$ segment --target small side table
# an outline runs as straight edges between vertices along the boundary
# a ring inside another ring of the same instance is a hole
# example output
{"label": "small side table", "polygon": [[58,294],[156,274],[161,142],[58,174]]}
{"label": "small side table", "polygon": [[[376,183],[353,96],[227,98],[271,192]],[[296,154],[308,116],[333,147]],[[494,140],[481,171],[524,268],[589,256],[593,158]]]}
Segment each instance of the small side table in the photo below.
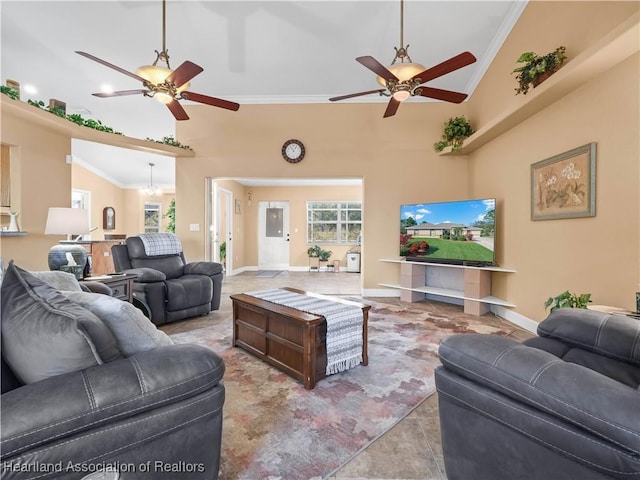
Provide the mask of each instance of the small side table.
{"label": "small side table", "polygon": [[133,304],[133,282],[137,275],[133,274],[113,274],[111,275],[103,275],[87,277],[82,280],[87,281],[94,281],[102,283],[108,286],[112,289],[114,298],[115,297]]}
{"label": "small side table", "polygon": [[629,314],[636,313],[622,308],[604,305],[587,305],[587,309],[598,311],[606,313],[612,313]]}

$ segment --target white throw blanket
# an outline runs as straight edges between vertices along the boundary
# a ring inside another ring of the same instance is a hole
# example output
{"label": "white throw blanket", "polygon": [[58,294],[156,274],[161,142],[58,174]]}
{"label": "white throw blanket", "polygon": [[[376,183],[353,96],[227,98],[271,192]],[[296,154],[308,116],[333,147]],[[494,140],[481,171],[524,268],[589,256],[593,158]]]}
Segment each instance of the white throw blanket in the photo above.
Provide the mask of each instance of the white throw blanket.
{"label": "white throw blanket", "polygon": [[326,319],[327,327],[326,343],[327,357],[326,375],[331,375],[359,365],[362,361],[363,339],[363,314],[361,308],[311,296],[297,293],[282,289],[273,289],[246,293],[251,296],[316,315],[321,315]]}

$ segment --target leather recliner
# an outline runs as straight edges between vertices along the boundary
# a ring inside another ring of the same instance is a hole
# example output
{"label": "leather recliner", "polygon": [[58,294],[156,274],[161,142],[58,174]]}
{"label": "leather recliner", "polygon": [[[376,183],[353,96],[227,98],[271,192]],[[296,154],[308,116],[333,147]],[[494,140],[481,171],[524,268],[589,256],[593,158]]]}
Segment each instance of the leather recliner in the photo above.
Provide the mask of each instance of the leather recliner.
{"label": "leather recliner", "polygon": [[[112,245],[113,262],[117,272],[137,274],[137,278],[134,281],[134,295],[149,307],[152,322],[157,325],[205,314],[219,309],[223,277],[223,268],[221,264],[213,262],[195,262],[187,263],[181,248],[169,254],[153,255],[148,254],[140,235],[126,238],[126,245]],[[173,235],[164,233],[160,234],[144,234],[148,237]],[[173,236],[178,246],[177,237]]]}
{"label": "leather recliner", "polygon": [[581,309],[561,308],[551,313],[538,327],[538,336],[519,343],[509,338],[479,334],[461,334],[447,337],[438,348],[442,366],[437,367],[435,376],[439,401],[442,441],[446,471],[448,480],[485,479],[542,479],[640,479],[640,320],[631,317]]}
{"label": "leather recliner", "polygon": [[[80,480],[94,472],[119,472],[119,480],[214,480],[218,477],[222,435],[222,411],[225,398],[223,379],[225,364],[221,357],[206,347],[189,344],[156,343],[156,347],[138,351],[77,370],[69,370],[67,356],[74,357],[73,343],[65,344],[65,337],[57,336],[52,341],[49,368],[63,368],[62,373],[25,383],[17,370],[33,367],[34,359],[29,355],[7,357],[10,338],[15,338],[16,328],[23,329],[24,344],[37,337],[39,342],[49,342],[50,338],[37,327],[49,327],[56,332],[72,333],[62,320],[75,319],[81,308],[32,275],[17,281],[16,268],[10,265],[12,280],[3,279],[1,320],[2,332],[0,419],[0,477],[4,480]],[[148,344],[150,332],[141,326],[130,325],[130,329]],[[77,325],[87,342],[92,344],[97,332]],[[109,309],[115,321],[132,322],[118,309]],[[94,475],[90,478],[113,478]],[[44,319],[45,310],[50,316]]]}

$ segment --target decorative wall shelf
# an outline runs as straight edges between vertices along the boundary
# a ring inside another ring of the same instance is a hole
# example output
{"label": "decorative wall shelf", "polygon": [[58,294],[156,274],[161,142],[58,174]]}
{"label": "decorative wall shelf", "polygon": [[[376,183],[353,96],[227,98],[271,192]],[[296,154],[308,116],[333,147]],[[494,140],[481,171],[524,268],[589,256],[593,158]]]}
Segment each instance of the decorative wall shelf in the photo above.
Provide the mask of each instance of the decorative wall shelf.
{"label": "decorative wall shelf", "polygon": [[5,95],[0,95],[0,106],[3,112],[7,112],[62,133],[67,134],[73,138],[124,148],[178,158],[183,157],[195,157],[194,151],[160,143],[109,133],[78,125],[66,119],[57,116],[49,112],[18,100],[14,100]]}
{"label": "decorative wall shelf", "polygon": [[400,264],[400,284],[380,283],[380,286],[401,290],[401,300],[409,302],[417,302],[425,299],[425,295],[433,295],[444,301],[448,298],[463,300],[465,313],[476,315],[482,315],[488,312],[490,305],[497,305],[505,307],[515,307],[515,305],[507,301],[491,295],[491,273],[515,273],[515,270],[495,266],[484,267],[408,261],[400,259],[380,259],[381,262]]}
{"label": "decorative wall shelf", "polygon": [[600,40],[569,61],[546,81],[530,91],[528,95],[523,96],[523,103],[506,110],[478,129],[475,133],[465,140],[461,150],[453,153],[449,146],[438,155],[445,156],[464,156],[476,150],[576,89],[585,83],[618,64],[640,50],[640,14],[636,13],[610,32]]}

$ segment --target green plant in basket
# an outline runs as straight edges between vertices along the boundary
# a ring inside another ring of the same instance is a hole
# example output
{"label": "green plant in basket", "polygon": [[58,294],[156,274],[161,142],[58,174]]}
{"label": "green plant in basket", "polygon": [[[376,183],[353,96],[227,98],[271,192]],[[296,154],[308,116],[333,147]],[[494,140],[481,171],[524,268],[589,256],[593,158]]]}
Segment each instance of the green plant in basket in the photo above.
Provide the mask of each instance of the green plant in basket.
{"label": "green plant in basket", "polygon": [[516,78],[519,86],[515,89],[517,94],[521,93],[525,96],[531,86],[536,87],[559,69],[566,59],[566,49],[563,45],[551,52],[541,57],[533,52],[525,52],[517,59],[517,63],[523,63],[525,64],[513,70],[512,73],[517,73]]}
{"label": "green plant in basket", "polygon": [[591,294],[585,294],[577,295],[566,290],[557,296],[548,298],[545,303],[545,309],[551,307],[550,311],[552,312],[559,308],[579,308],[586,309],[591,300],[590,301]]}

